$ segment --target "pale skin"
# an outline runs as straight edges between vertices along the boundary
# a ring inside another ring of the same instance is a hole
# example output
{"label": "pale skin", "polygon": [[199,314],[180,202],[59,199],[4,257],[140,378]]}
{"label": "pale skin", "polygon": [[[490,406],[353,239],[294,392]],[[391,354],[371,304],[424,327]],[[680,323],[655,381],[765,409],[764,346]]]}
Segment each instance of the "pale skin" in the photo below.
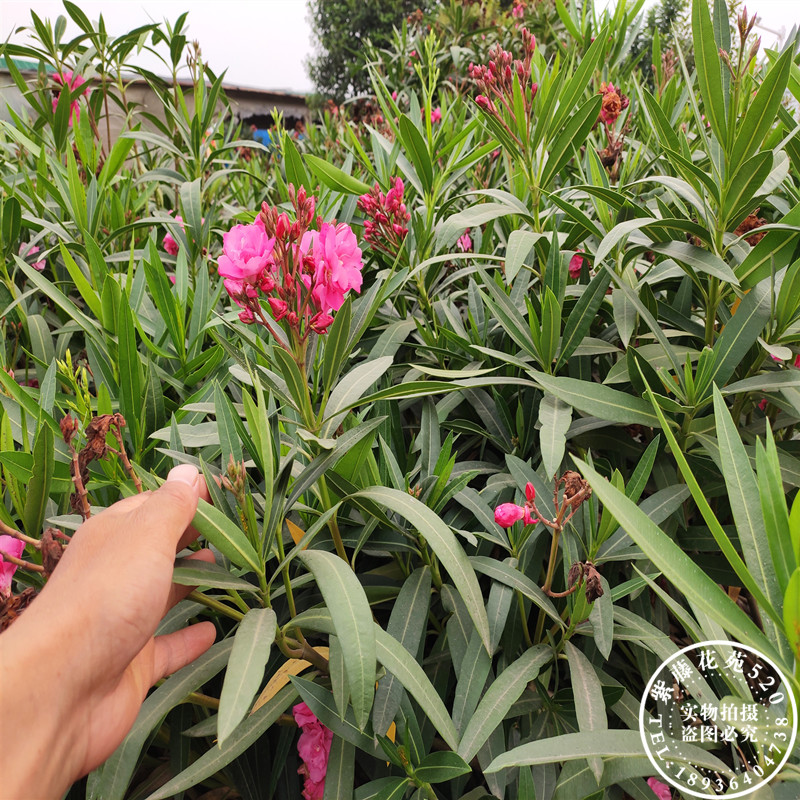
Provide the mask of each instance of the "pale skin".
{"label": "pale skin", "polygon": [[[151,685],[186,665],[207,650],[215,639],[215,625],[206,621],[165,636],[153,637],[163,615],[192,589],[171,583],[175,555],[198,536],[190,526],[200,497],[208,501],[207,487],[193,466],[181,465],[171,472],[166,483],[157,490],[125,499],[87,520],[74,535],[54,573],[35,601],[0,637],[0,799],[7,800],[60,798],[73,782],[104,762],[115,750],[129,730]],[[203,549],[190,557],[213,562],[211,552]]]}

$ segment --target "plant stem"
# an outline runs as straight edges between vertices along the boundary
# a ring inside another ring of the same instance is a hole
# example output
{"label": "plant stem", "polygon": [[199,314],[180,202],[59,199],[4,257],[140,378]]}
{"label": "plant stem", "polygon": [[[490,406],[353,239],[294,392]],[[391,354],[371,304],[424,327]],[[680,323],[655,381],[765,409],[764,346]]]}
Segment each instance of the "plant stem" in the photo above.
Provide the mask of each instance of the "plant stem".
{"label": "plant stem", "polygon": [[195,590],[189,594],[188,599],[192,600],[233,619],[239,621],[244,618],[244,614],[219,601],[209,597]]}
{"label": "plant stem", "polygon": [[[332,515],[327,524],[333,540],[337,554],[347,563],[349,563],[341,535],[338,526],[336,515]],[[332,506],[328,489],[324,476],[319,476],[318,485],[321,499],[324,507],[324,511],[328,511]]]}
{"label": "plant stem", "polygon": [[515,592],[517,599],[524,639],[527,647],[529,648],[533,646],[528,626],[528,620],[524,605],[524,599],[518,588]]}

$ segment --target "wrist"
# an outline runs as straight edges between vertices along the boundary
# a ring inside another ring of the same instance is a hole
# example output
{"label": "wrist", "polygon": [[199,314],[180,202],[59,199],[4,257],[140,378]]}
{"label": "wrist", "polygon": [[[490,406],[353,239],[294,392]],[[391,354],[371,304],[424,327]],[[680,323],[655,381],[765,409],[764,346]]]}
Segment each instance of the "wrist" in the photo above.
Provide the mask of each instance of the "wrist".
{"label": "wrist", "polygon": [[74,779],[74,755],[70,753],[69,744],[74,737],[71,729],[72,711],[68,706],[70,693],[65,686],[64,676],[60,674],[57,636],[52,631],[42,627],[36,614],[30,614],[34,604],[0,636],[0,776],[0,800],[60,798]]}

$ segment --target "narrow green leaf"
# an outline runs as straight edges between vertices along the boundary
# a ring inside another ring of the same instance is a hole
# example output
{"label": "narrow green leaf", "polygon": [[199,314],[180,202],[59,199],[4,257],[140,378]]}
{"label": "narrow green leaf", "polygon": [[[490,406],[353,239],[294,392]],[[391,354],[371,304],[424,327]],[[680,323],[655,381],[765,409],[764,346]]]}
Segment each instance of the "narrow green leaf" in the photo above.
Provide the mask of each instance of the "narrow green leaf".
{"label": "narrow green leaf", "polygon": [[572,407],[555,396],[547,393],[541,400],[539,408],[540,438],[540,449],[545,473],[544,478],[548,480],[555,474],[563,459],[566,447],[566,433],[572,421]]}
{"label": "narrow green leaf", "polygon": [[30,482],[26,485],[24,494],[25,498],[24,504],[23,521],[25,532],[30,536],[38,539],[41,535],[54,471],[55,441],[53,430],[41,419],[38,426],[32,449],[32,470]]}
{"label": "narrow green leaf", "polygon": [[249,611],[240,622],[234,638],[232,650],[221,693],[218,717],[218,745],[220,749],[246,715],[260,686],[277,628],[277,619],[274,611],[270,608],[260,609],[256,608]]}
{"label": "narrow green leaf", "polygon": [[[571,684],[579,730],[583,732],[594,732],[600,734],[608,729],[608,725],[601,683],[593,666],[582,652],[570,642],[566,642],[565,649],[570,669]],[[603,769],[603,762],[595,756],[587,758],[597,780],[601,780]]]}
{"label": "narrow green leaf", "polygon": [[367,498],[384,507],[400,515],[413,525],[425,539],[449,574],[463,600],[488,652],[490,648],[489,626],[482,595],[475,573],[466,555],[450,529],[434,512],[418,500],[404,492],[384,487],[371,487],[356,493],[358,497]]}
{"label": "narrow green leaf", "polygon": [[433,182],[433,167],[426,143],[421,133],[406,114],[401,114],[399,121],[399,131],[407,156],[414,167],[421,181],[425,192],[430,192]]}
{"label": "narrow green leaf", "polygon": [[650,427],[658,427],[658,419],[647,402],[639,398],[603,385],[567,377],[555,377],[536,372],[531,372],[532,377],[543,390],[580,411],[617,424],[641,424]]}
{"label": "narrow green leaf", "polygon": [[[400,643],[413,657],[416,653],[426,628],[427,614],[430,602],[431,582],[431,574],[430,567],[424,566],[417,569],[406,579],[394,603],[387,627],[387,633]],[[372,718],[374,732],[379,735],[385,735],[400,706],[402,691],[402,685],[393,674],[387,673],[379,682],[376,690]]]}
{"label": "narrow green leaf", "polygon": [[769,317],[770,309],[770,290],[765,284],[760,284],[751,289],[746,295],[714,344],[714,365],[704,383],[695,387],[699,398],[705,396],[713,383],[720,387],[725,385],[737,367],[742,361],[744,355],[755,342],[762,331]]}
{"label": "narrow green leaf", "polygon": [[323,800],[342,800],[352,797],[355,774],[355,747],[350,743],[339,737],[334,736],[329,753],[325,778],[325,786]]}
{"label": "narrow green leaf", "polygon": [[362,586],[347,563],[334,554],[322,551],[313,550],[300,553],[298,557],[313,574],[327,606],[330,611],[336,634],[345,645],[343,651],[352,705],[357,723],[362,731],[366,727],[374,695],[376,654],[371,610]]}
{"label": "narrow green leaf", "polygon": [[786,497],[784,493],[778,454],[771,428],[767,425],[767,441],[766,448],[758,441],[756,447],[756,458],[758,485],[767,537],[780,592],[785,592],[790,578],[797,565],[790,538],[786,533],[790,528]]}
{"label": "narrow green leaf", "polygon": [[599,499],[611,512],[632,539],[653,563],[689,601],[707,614],[727,631],[744,643],[750,644],[781,663],[782,659],[772,644],[753,622],[713,580],[633,503],[622,493],[585,463],[576,458],[576,463],[586,477]]}
{"label": "narrow green leaf", "polygon": [[391,355],[380,358],[366,361],[359,364],[341,378],[331,392],[325,410],[325,418],[321,431],[321,437],[329,437],[339,427],[347,413],[348,409],[358,402],[391,366],[393,361]]}
{"label": "narrow green leaf", "polygon": [[597,273],[583,291],[566,321],[561,342],[561,347],[554,371],[558,371],[567,361],[581,343],[595,320],[597,313],[604,298],[611,279],[610,272],[603,270]]}
{"label": "narrow green leaf", "polygon": [[[121,800],[126,795],[143,747],[151,732],[174,706],[183,701],[189,693],[196,690],[221,671],[228,661],[233,643],[231,639],[216,644],[190,664],[171,676],[146,698],[128,735],[100,769],[99,778],[90,783],[94,790],[89,795],[90,800]],[[161,797],[173,797],[171,792]]]}
{"label": "narrow green leaf", "polygon": [[176,794],[196,786],[228,765],[256,741],[289,707],[296,699],[298,694],[293,685],[284,687],[272,698],[244,721],[220,748],[212,747],[204,753],[185,770],[146,798],[146,800],[165,800],[172,797]]}
{"label": "narrow green leaf", "polygon": [[457,750],[458,754],[468,762],[472,760],[491,733],[501,722],[511,707],[519,698],[529,682],[535,679],[542,668],[554,656],[550,646],[538,645],[527,651],[503,671],[489,687],[477,707],[465,730]]}
{"label": "narrow green leaf", "polygon": [[712,23],[707,0],[692,0],[692,29],[696,71],[700,92],[703,100],[706,116],[718,141],[724,144],[727,140],[727,129],[721,72],[722,66],[714,36]]}
{"label": "narrow green leaf", "polygon": [[414,771],[416,778],[426,783],[440,783],[452,780],[471,771],[470,765],[456,753],[445,751],[432,753],[425,757]]}
{"label": "narrow green leaf", "polygon": [[229,569],[214,563],[185,558],[178,558],[175,563],[172,580],[176,584],[187,586],[229,589],[254,593],[258,592],[258,587],[241,578],[237,577],[231,573]]}
{"label": "narrow green leaf", "polygon": [[[739,434],[719,390],[713,386],[713,398],[717,437],[720,449],[720,468],[724,477],[731,509],[736,526],[745,563],[763,593],[774,609],[779,608],[782,596],[772,560],[759,495],[759,488]],[[771,625],[775,623],[764,620]]]}
{"label": "narrow green leaf", "polygon": [[323,184],[335,191],[351,194],[360,195],[371,192],[371,187],[362,181],[348,174],[319,157],[307,153],[303,158]]}
{"label": "narrow green leaf", "polygon": [[755,97],[748,102],[746,112],[739,126],[730,159],[732,165],[739,165],[761,146],[767,133],[775,122],[778,110],[788,83],[793,61],[792,48],[786,48],[780,58],[771,66]]}
{"label": "narrow green leaf", "polygon": [[224,513],[200,499],[196,514],[192,524],[199,534],[226,556],[237,566],[249,568],[259,574],[263,574],[263,568],[256,553],[244,532],[227,518]]}

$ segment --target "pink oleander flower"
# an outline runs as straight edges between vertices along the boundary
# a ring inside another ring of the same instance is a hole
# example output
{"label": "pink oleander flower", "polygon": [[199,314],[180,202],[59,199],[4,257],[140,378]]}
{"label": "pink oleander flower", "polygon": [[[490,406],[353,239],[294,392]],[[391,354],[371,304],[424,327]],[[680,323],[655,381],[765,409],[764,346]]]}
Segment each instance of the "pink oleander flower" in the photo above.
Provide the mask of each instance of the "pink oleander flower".
{"label": "pink oleander flower", "polygon": [[396,90],[393,90],[391,94],[392,100],[395,101],[397,100],[398,94]]}
{"label": "pink oleander flower", "polygon": [[503,528],[509,528],[525,516],[525,508],[514,503],[505,503],[498,506],[495,510],[495,522]]}
{"label": "pink oleander flower", "polygon": [[539,522],[538,518],[534,518],[531,512],[534,508],[534,503],[536,495],[535,488],[531,482],[527,482],[525,488],[526,501],[524,506],[517,505],[516,503],[504,503],[495,508],[495,522],[503,528],[508,528],[515,524],[518,520],[523,520],[525,525],[537,524]]}
{"label": "pink oleander flower", "polygon": [[758,408],[763,411],[767,411],[766,410],[768,403],[767,398],[763,398],[758,404]]}
{"label": "pink oleander flower", "polygon": [[670,788],[665,784],[654,777],[652,777],[647,779],[647,783],[658,799],[659,800],[672,800],[672,793]]}
{"label": "pink oleander flower", "polygon": [[271,256],[275,245],[275,238],[268,237],[263,224],[258,221],[249,225],[238,224],[223,235],[223,254],[218,261],[218,271],[220,276],[251,284],[256,284],[262,275],[272,264]]}
{"label": "pink oleander flower", "polygon": [[314,286],[312,296],[317,310],[325,312],[341,308],[346,294],[351,288],[360,293],[362,282],[361,270],[363,265],[361,258],[362,253],[359,247],[354,233],[348,225],[341,223],[335,226],[329,223],[322,223],[319,232],[312,231],[308,233],[310,248],[309,252],[314,264]]}
{"label": "pink oleander flower", "polygon": [[793,364],[796,367],[800,368],[800,354],[798,354],[795,358]]}
{"label": "pink oleander flower", "polygon": [[[167,253],[173,256],[177,256],[179,249],[179,244],[168,230],[162,241],[162,245]],[[185,226],[181,215],[175,215],[175,221],[179,223],[182,231],[185,231]],[[201,220],[201,224],[205,222],[204,216]]]}
{"label": "pink oleander flower", "polygon": [[580,277],[584,261],[582,253],[585,251],[578,250],[570,260],[568,269],[570,278],[576,279]]}
{"label": "pink oleander flower", "polygon": [[[55,73],[53,76],[54,81],[67,89],[74,94],[78,88],[86,83],[85,79],[69,70],[64,70],[62,74]],[[69,125],[78,124],[80,111],[78,98],[71,101],[70,108]],[[52,102],[53,111],[56,110],[59,100],[59,96],[55,96]]]}
{"label": "pink oleander flower", "polygon": [[22,541],[11,536],[3,535],[0,538],[0,597],[8,597],[11,593],[11,588],[12,578],[17,569],[17,565],[3,560],[3,553],[18,559],[21,558],[25,545]]}
{"label": "pink oleander flower", "polygon": [[323,800],[325,779],[332,740],[332,732],[321,723],[305,703],[301,703],[293,706],[293,715],[296,722],[302,731],[298,741],[298,753],[303,763],[298,771],[304,778],[303,797],[307,800]]}
{"label": "pink oleander flower", "polygon": [[517,3],[512,9],[512,17],[519,19],[523,18],[524,14],[524,7],[521,3]]}
{"label": "pink oleander flower", "polygon": [[456,244],[458,249],[464,253],[473,251],[473,244],[472,239],[470,235],[469,229],[467,229],[458,239]]}
{"label": "pink oleander flower", "polygon": [[431,123],[435,124],[440,122],[442,118],[441,108],[437,107],[431,111]]}
{"label": "pink oleander flower", "polygon": [[[40,251],[38,246],[32,246],[22,243],[19,248],[19,255],[24,258],[26,256],[31,256]],[[29,266],[38,271],[43,271],[46,265],[46,259],[43,259],[32,262]]]}
{"label": "pink oleander flower", "polygon": [[[179,249],[178,243],[168,230],[162,241],[163,247],[167,253],[173,256],[177,256]],[[182,231],[184,229],[183,218],[178,214],[175,218],[175,220],[180,223]]]}
{"label": "pink oleander flower", "polygon": [[362,253],[355,235],[347,224],[327,223],[315,216],[315,197],[309,197],[302,187],[297,191],[289,184],[289,196],[295,211],[294,221],[287,213],[263,203],[260,215],[253,225],[237,225],[224,235],[223,255],[219,258],[218,271],[223,278],[226,291],[242,310],[238,317],[247,324],[259,322],[288,350],[284,339],[275,330],[265,312],[289,329],[295,349],[290,351],[295,355],[310,333],[325,334],[333,321],[332,312],[340,310],[350,289],[360,293],[362,282]]}

